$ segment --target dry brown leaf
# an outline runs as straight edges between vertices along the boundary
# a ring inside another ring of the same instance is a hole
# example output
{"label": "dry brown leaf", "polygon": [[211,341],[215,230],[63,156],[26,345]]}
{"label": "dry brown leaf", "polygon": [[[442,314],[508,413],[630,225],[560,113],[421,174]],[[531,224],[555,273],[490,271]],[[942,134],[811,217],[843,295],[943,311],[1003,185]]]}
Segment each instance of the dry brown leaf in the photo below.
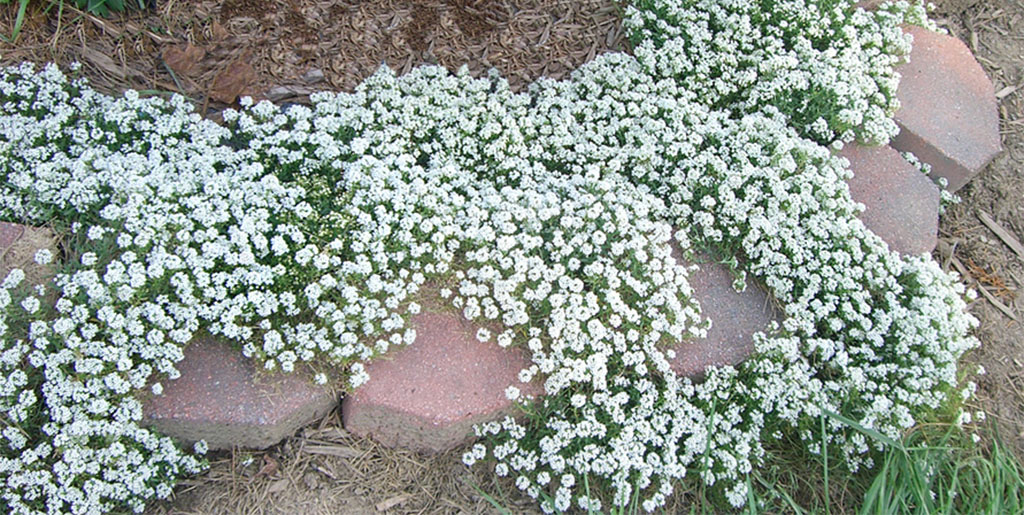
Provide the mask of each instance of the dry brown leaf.
{"label": "dry brown leaf", "polygon": [[214,20],[211,25],[211,30],[212,36],[215,41],[219,41],[228,38],[230,34],[228,30],[218,21]]}
{"label": "dry brown leaf", "polygon": [[266,491],[270,494],[273,494],[282,492],[288,489],[290,483],[288,479],[282,479],[272,482]]}
{"label": "dry brown leaf", "polygon": [[206,55],[206,51],[202,48],[189,44],[169,47],[163,51],[162,58],[167,65],[174,72],[183,76],[189,75],[196,67],[202,58]]}
{"label": "dry brown leaf", "polygon": [[83,47],[81,50],[81,56],[86,60],[100,69],[104,72],[113,76],[120,80],[126,80],[126,70],[115,63],[113,59],[108,55],[89,47]]}
{"label": "dry brown leaf", "polygon": [[267,476],[271,476],[275,474],[279,469],[279,464],[274,458],[264,455],[263,460],[263,464],[259,471],[255,475],[254,477]]}
{"label": "dry brown leaf", "polygon": [[254,68],[243,57],[231,63],[215,77],[209,95],[213,99],[224,103],[231,104],[251,85],[257,80],[257,74]]}

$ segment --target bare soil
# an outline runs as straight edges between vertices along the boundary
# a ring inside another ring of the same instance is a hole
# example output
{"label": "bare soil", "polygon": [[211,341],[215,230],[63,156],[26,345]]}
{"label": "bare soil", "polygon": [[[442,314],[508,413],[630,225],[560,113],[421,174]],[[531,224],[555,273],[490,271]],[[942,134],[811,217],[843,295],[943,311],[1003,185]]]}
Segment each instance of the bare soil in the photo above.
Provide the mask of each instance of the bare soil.
{"label": "bare soil", "polygon": [[983,345],[966,357],[966,362],[983,366],[987,373],[977,378],[979,388],[975,408],[984,410],[995,424],[1004,442],[1014,449],[1018,457],[1024,457],[1024,326],[1024,256],[1015,254],[1004,238],[991,230],[982,220],[986,214],[1019,242],[1024,240],[1024,30],[1024,0],[947,0],[940,3],[935,16],[944,27],[967,44],[991,79],[998,97],[1003,150],[985,170],[958,192],[962,202],[948,210],[940,221],[940,244],[934,256],[948,269],[958,270],[980,294],[969,310],[981,321],[977,334]]}
{"label": "bare soil", "polygon": [[[384,63],[401,72],[426,62],[455,69],[464,64],[478,77],[494,66],[518,89],[541,76],[560,78],[599,53],[624,49],[617,8],[612,0],[165,0],[152,10],[100,19],[66,6],[43,11],[41,2],[33,2],[17,45],[0,43],[0,64],[55,61],[64,68],[78,60],[97,89],[114,94],[129,88],[178,92],[192,98],[211,118],[241,95],[302,103],[313,90],[349,90]],[[982,293],[969,309],[982,321],[977,333],[983,346],[966,357],[966,365],[982,365],[988,373],[977,378],[979,391],[971,406],[986,411],[1006,444],[1024,457],[1024,256],[1013,253],[1005,234],[1024,242],[1024,31],[1024,0],[942,0],[935,14],[940,24],[968,44],[996,86],[1004,150],[985,171],[959,192],[963,203],[949,208],[940,221],[940,244],[934,255],[944,267],[961,272],[967,283]],[[434,457],[385,448],[346,433],[335,412],[319,424],[266,451],[215,454],[208,474],[184,481],[171,501],[154,504],[148,513],[478,513],[495,511],[488,498],[497,499],[513,513],[536,513],[534,503],[516,494],[514,486],[481,468],[468,469],[461,464],[461,449]],[[0,32],[10,34],[17,3],[0,5]],[[1000,236],[981,220],[986,215],[1006,231]]]}

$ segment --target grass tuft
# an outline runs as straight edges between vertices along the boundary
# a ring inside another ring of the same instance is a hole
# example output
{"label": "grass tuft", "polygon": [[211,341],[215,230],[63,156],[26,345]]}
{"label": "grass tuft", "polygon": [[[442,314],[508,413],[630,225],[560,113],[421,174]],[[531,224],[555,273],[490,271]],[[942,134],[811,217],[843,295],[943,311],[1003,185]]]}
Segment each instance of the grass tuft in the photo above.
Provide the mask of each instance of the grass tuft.
{"label": "grass tuft", "polygon": [[887,449],[876,475],[864,498],[861,513],[1021,513],[1024,509],[1021,500],[1022,479],[1020,465],[1015,457],[1009,453],[993,427],[987,432],[994,436],[988,444],[972,442],[969,431],[950,425],[929,425],[915,428],[898,447],[892,446]]}

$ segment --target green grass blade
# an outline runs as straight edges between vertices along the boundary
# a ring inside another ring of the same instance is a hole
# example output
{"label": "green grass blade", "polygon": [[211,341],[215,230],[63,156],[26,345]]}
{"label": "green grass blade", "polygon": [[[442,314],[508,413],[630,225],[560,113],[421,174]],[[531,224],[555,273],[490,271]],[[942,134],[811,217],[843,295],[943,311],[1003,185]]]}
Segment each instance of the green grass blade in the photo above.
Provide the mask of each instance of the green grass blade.
{"label": "green grass blade", "polygon": [[822,447],[821,452],[823,460],[823,476],[824,492],[825,514],[830,515],[831,511],[831,506],[829,478],[829,473],[828,450],[827,437],[824,414],[819,417],[820,421],[821,437],[821,443]]}
{"label": "green grass blade", "polygon": [[15,42],[20,34],[21,29],[23,25],[26,12],[29,0],[19,0],[19,6],[11,36],[9,40],[10,44]]}
{"label": "green grass blade", "polygon": [[511,515],[511,512],[491,496],[485,492],[474,482],[472,486],[476,492],[480,495],[490,504],[503,515]]}
{"label": "green grass blade", "polygon": [[844,423],[844,424],[891,447],[905,451],[905,448],[903,444],[871,428],[868,428],[857,422],[849,418],[823,408],[822,413],[829,417]]}

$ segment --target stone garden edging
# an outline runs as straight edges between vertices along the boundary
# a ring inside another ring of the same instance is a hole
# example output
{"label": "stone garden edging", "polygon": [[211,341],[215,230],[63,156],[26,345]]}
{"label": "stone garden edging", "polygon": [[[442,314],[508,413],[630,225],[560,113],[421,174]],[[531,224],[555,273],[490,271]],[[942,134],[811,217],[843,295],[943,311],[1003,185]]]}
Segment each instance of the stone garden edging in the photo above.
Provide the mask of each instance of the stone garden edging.
{"label": "stone garden edging", "polygon": [[[903,107],[895,116],[902,131],[889,146],[871,148],[849,145],[839,154],[848,159],[855,176],[850,182],[852,197],[867,208],[860,218],[896,252],[917,254],[930,252],[936,245],[940,197],[938,189],[896,151],[910,151],[932,167],[932,179],[945,178],[954,192],[980,172],[999,151],[998,117],[992,84],[962,42],[950,36],[909,27],[916,40],[909,62],[898,68],[903,76],[898,95]],[[356,434],[373,437],[383,443],[429,452],[442,452],[472,440],[472,424],[501,418],[513,412],[504,390],[515,383],[526,394],[541,394],[539,384],[521,385],[515,376],[530,361],[516,351],[474,341],[476,327],[455,315],[428,310],[413,319],[420,335],[416,344],[383,357],[367,368],[372,380],[344,399],[341,410],[346,428]],[[185,360],[179,363],[180,379],[164,382],[162,395],[148,396],[144,404],[145,421],[157,430],[185,442],[206,440],[211,449],[268,448],[334,408],[338,398],[331,388],[314,386],[306,374],[259,374],[238,352],[224,342],[202,339],[185,348]],[[710,261],[690,278],[696,296],[715,325],[705,340],[677,347],[673,366],[678,373],[698,378],[709,365],[737,364],[753,350],[751,336],[778,316],[771,311],[771,298],[754,284],[741,294],[733,291],[731,274],[724,266]],[[23,265],[27,242],[50,248],[56,256],[56,243],[40,229],[4,222],[0,223],[0,253],[3,272]]]}

